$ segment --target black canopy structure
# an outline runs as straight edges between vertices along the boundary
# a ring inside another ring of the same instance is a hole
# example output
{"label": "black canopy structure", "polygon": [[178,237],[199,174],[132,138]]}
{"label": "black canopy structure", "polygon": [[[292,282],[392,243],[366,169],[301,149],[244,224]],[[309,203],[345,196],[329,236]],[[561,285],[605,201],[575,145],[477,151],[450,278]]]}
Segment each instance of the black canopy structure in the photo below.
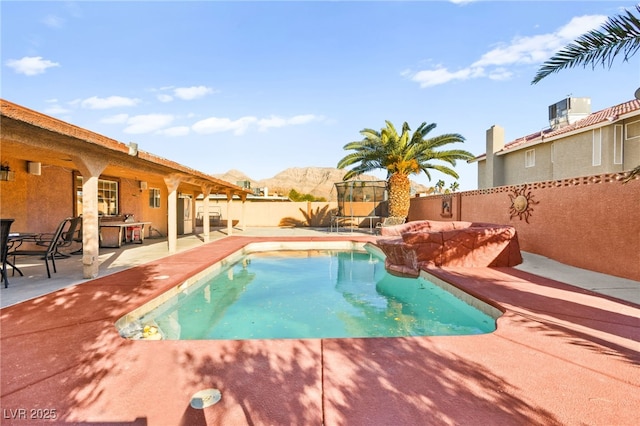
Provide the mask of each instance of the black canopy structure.
{"label": "black canopy structure", "polygon": [[387,216],[387,182],[382,180],[371,181],[351,180],[335,183],[337,195],[338,211],[336,215],[336,224],[340,221],[349,221],[350,223],[359,225],[361,219],[368,218],[370,227],[374,219],[385,217]]}

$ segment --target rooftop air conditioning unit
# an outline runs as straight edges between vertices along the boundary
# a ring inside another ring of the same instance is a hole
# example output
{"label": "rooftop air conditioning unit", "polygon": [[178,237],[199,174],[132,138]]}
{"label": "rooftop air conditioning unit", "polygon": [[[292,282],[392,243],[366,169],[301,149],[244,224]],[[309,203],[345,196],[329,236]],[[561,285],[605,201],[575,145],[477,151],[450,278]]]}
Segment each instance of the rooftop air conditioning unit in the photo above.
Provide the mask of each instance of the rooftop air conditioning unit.
{"label": "rooftop air conditioning unit", "polygon": [[589,97],[575,98],[568,97],[554,104],[549,106],[549,125],[554,130],[561,128],[574,123],[588,116],[591,112],[591,101]]}

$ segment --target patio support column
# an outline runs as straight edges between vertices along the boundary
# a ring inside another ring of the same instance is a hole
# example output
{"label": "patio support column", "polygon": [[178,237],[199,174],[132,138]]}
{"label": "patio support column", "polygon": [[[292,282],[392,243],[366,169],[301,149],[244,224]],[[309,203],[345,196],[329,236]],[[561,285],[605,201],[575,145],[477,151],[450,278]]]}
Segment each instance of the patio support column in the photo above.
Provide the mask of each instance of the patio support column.
{"label": "patio support column", "polygon": [[245,193],[241,194],[242,205],[241,222],[241,228],[243,232],[246,231],[246,205],[247,195],[248,194]]}
{"label": "patio support column", "polygon": [[168,190],[168,214],[167,233],[168,249],[169,253],[173,253],[177,252],[177,209],[178,187],[181,180],[179,176],[171,175],[172,176],[165,177],[164,180]]}
{"label": "patio support column", "polygon": [[209,206],[209,196],[211,192],[211,187],[207,186],[202,186],[203,198],[203,233],[205,241],[209,241],[210,237],[210,229]]}
{"label": "patio support column", "polygon": [[82,196],[82,252],[83,278],[88,279],[96,278],[99,273],[99,252],[100,236],[98,210],[98,185],[99,177],[108,164],[108,160],[101,158],[93,158],[86,156],[75,156],[73,161],[83,177]]}
{"label": "patio support column", "polygon": [[231,205],[233,197],[233,193],[231,191],[227,191],[226,193],[227,199],[227,235],[232,235],[232,224],[231,209]]}

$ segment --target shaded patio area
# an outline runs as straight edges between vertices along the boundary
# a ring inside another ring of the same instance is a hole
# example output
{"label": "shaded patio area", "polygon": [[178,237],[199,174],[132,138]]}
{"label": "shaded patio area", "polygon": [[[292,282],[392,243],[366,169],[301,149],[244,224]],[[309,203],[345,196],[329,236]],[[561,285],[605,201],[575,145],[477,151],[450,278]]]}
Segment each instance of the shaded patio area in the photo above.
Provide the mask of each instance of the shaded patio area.
{"label": "shaded patio area", "polygon": [[[127,341],[119,337],[113,323],[121,316],[248,243],[267,239],[279,241],[343,239],[369,241],[375,237],[364,235],[253,236],[231,236],[131,267],[5,308],[0,311],[3,424],[26,424],[24,419],[6,418],[20,409],[56,410],[56,424],[212,425],[305,424],[349,425],[396,424],[481,424],[522,425],[635,424],[640,403],[640,306],[514,268],[435,269],[431,273],[504,310],[496,332],[487,335],[396,338],[222,341]],[[190,398],[196,391],[214,387],[223,392],[220,403],[200,411],[189,407]]]}

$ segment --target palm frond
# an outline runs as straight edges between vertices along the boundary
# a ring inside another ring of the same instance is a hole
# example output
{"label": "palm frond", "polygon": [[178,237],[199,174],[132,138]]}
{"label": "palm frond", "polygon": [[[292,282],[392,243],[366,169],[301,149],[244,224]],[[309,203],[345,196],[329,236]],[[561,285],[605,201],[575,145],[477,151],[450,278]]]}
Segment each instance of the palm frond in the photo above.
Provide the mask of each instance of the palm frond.
{"label": "palm frond", "polygon": [[631,170],[629,174],[623,181],[623,183],[627,183],[636,178],[640,176],[640,164],[633,169]]}
{"label": "palm frond", "polygon": [[[611,67],[614,58],[623,53],[623,61],[626,61],[640,49],[640,19],[627,10],[626,14],[610,17],[600,30],[593,30],[586,33],[558,52],[541,66],[531,83],[536,84],[541,80],[551,74],[566,68],[591,65],[594,69],[599,63],[604,67]],[[636,5],[636,10],[640,15],[640,5]]]}
{"label": "palm frond", "polygon": [[442,173],[450,176],[456,179],[459,179],[459,175],[452,169],[446,166],[445,166],[438,164],[430,164],[428,163],[423,165],[424,167],[422,171],[426,173],[428,175],[427,170],[426,172],[427,167],[429,169],[436,170]]}

